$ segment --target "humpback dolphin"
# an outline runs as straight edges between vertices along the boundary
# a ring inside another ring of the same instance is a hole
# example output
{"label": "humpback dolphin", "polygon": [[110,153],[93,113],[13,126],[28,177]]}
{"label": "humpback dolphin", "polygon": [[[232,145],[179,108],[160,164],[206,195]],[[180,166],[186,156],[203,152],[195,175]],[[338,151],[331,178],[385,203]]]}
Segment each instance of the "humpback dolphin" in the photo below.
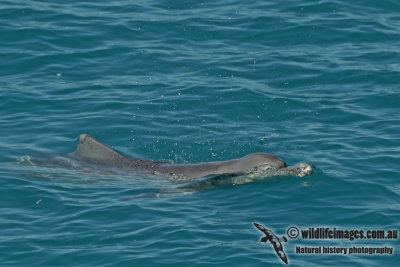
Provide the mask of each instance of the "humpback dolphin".
{"label": "humpback dolphin", "polygon": [[87,134],[81,134],[79,137],[79,143],[75,151],[65,156],[78,161],[82,161],[89,164],[114,168],[141,171],[149,171],[153,173],[158,173],[170,175],[171,180],[189,181],[208,176],[226,176],[245,175],[249,176],[253,175],[260,176],[259,178],[263,178],[271,176],[293,176],[302,177],[312,174],[313,168],[305,162],[294,166],[287,166],[286,163],[276,156],[265,153],[256,153],[245,156],[241,158],[224,161],[209,162],[193,164],[170,164],[149,160],[128,157],[123,155],[92,137]]}

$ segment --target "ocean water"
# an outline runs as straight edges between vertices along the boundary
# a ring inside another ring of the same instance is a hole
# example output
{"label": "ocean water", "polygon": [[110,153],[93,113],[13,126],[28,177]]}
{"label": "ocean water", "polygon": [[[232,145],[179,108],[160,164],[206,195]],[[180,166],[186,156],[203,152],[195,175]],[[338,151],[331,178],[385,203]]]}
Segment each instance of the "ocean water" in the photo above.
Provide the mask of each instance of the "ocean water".
{"label": "ocean water", "polygon": [[[283,266],[271,244],[259,243],[263,234],[252,225],[257,221],[280,237],[288,236],[287,229],[292,226],[304,229],[315,227],[346,229],[400,229],[400,4],[396,1],[260,1],[256,3],[235,0],[225,1],[55,1],[1,0],[0,8],[0,266]],[[233,159],[255,152],[265,152],[277,155],[291,165],[306,161],[315,167],[314,173],[306,178],[268,179],[242,185],[225,185],[196,193],[148,197],[174,185],[162,179],[141,173],[123,174],[53,166],[35,166],[20,163],[30,155],[47,155],[73,152],[80,133],[88,133],[126,155],[175,163],[189,163]],[[398,240],[309,240],[288,238],[282,245],[291,266],[397,266],[400,260]],[[389,247],[394,249],[393,255],[359,254],[302,254],[295,252],[297,247]]]}

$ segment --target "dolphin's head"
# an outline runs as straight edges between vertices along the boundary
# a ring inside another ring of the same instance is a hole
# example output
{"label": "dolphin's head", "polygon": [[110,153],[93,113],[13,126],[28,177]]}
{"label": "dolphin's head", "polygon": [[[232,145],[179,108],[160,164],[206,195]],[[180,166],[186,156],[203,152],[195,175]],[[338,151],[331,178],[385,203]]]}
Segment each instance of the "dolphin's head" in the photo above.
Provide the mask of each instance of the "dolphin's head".
{"label": "dolphin's head", "polygon": [[239,160],[242,165],[242,169],[250,169],[255,168],[261,166],[269,166],[275,169],[278,169],[283,168],[287,166],[285,162],[276,156],[271,154],[263,153],[254,153],[244,157]]}

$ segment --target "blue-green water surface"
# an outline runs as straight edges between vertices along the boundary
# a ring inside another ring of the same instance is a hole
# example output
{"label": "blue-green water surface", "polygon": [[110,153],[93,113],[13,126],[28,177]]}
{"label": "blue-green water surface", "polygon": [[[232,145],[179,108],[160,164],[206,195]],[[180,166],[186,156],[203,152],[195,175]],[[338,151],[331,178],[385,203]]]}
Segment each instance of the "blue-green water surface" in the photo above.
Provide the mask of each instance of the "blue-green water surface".
{"label": "blue-green water surface", "polygon": [[[400,4],[396,1],[240,1],[236,0],[220,1],[59,1],[1,0],[0,5],[0,266],[283,266],[271,245],[258,242],[263,235],[251,225],[256,221],[283,237],[290,226],[301,228],[324,227],[347,229],[400,229]],[[293,178],[219,187],[188,195],[168,195],[160,198],[150,197],[171,186],[170,182],[143,174],[121,175],[77,169],[19,164],[26,155],[69,153],[75,149],[80,133],[87,133],[127,155],[176,163],[188,163],[233,159],[255,152],[265,152],[277,155],[291,165],[306,161],[316,167],[314,174],[305,178]],[[400,260],[398,240],[304,240],[297,238],[282,244],[291,266],[397,266]],[[394,255],[296,254],[296,246],[321,246],[344,247],[394,247]]]}

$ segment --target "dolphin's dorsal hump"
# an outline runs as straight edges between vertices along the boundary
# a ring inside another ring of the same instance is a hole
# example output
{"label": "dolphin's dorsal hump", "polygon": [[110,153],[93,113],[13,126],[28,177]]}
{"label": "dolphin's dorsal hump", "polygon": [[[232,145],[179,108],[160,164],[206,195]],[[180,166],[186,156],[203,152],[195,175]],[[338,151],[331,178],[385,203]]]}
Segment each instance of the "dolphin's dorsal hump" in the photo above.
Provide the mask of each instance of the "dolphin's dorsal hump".
{"label": "dolphin's dorsal hump", "polygon": [[81,134],[79,137],[79,143],[76,150],[70,154],[74,157],[93,161],[106,161],[120,159],[125,157],[113,149],[95,139],[87,134]]}

